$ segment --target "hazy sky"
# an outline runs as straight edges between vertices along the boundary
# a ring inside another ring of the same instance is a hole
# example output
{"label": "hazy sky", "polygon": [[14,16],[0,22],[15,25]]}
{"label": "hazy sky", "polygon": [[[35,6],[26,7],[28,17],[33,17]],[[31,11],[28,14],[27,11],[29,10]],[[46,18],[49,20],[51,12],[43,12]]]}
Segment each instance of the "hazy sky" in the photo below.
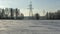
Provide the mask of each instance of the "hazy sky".
{"label": "hazy sky", "polygon": [[[43,15],[43,12],[46,11],[47,12],[48,11],[53,12],[60,9],[60,0],[32,0],[32,4],[34,9],[33,10],[34,13],[40,13],[38,14]],[[20,12],[25,14],[25,16],[29,15],[28,12],[29,14],[29,9],[26,8],[29,8],[30,0],[0,0],[0,8],[18,8],[22,11]]]}

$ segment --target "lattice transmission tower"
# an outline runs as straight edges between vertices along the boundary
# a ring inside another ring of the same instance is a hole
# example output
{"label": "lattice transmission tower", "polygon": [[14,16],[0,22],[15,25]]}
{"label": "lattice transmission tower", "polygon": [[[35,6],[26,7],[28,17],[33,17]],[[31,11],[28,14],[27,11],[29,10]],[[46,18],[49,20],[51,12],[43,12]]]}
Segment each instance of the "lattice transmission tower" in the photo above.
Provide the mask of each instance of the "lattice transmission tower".
{"label": "lattice transmission tower", "polygon": [[29,8],[29,16],[32,17],[33,15],[33,10],[32,5],[32,1],[30,1]]}

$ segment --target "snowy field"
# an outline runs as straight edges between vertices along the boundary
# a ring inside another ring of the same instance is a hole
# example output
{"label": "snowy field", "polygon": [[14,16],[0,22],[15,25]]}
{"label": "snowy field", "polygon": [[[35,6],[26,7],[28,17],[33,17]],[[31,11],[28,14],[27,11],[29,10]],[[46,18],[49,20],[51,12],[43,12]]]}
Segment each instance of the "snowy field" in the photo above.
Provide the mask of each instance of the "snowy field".
{"label": "snowy field", "polygon": [[60,34],[60,20],[0,20],[0,34]]}

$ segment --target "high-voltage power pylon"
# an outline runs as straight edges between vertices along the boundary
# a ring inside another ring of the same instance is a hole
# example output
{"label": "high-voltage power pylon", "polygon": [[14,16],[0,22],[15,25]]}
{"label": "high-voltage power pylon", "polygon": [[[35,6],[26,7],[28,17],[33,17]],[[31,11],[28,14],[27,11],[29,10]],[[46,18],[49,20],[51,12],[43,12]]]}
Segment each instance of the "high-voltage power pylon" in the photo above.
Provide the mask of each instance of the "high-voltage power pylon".
{"label": "high-voltage power pylon", "polygon": [[32,1],[30,1],[29,9],[30,11],[29,12],[29,16],[32,17],[33,15],[33,13],[32,8],[33,10],[32,5]]}

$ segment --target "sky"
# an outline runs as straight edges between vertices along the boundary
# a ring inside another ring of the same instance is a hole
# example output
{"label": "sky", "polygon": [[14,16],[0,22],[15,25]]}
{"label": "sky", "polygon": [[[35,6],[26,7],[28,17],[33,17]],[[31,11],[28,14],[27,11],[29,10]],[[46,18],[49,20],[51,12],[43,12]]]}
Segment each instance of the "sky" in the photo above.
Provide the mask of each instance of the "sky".
{"label": "sky", "polygon": [[[60,0],[31,0],[32,2],[32,6],[34,9],[33,10],[33,14],[38,13],[42,16],[46,14],[45,13],[48,11],[49,12],[54,12],[60,9]],[[30,0],[0,0],[0,8],[19,8],[21,13],[22,13],[26,16],[30,15],[29,14],[29,10],[28,7],[29,9]]]}

